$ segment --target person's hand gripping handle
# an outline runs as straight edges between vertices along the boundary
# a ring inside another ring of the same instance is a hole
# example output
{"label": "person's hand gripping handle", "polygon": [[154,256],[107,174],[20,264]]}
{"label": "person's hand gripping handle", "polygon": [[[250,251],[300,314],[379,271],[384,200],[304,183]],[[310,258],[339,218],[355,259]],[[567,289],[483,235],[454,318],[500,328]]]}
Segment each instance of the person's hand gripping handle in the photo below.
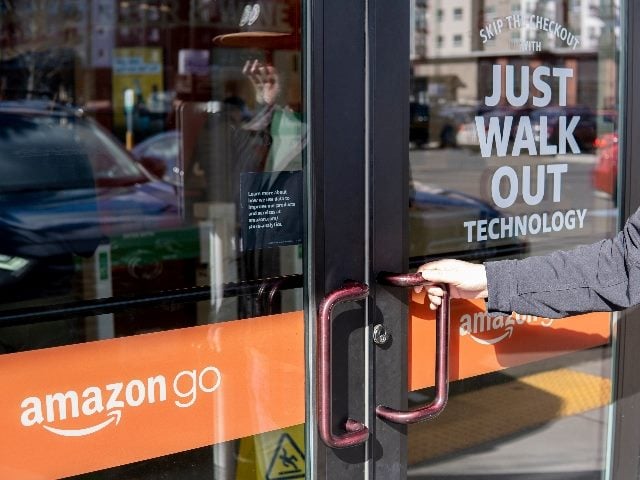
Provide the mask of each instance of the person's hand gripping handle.
{"label": "person's hand gripping handle", "polygon": [[[459,260],[451,259],[444,259],[427,263],[421,266],[418,270],[422,275],[424,279],[434,283],[447,283],[450,287],[450,294],[451,298],[473,299],[480,298],[485,298],[488,296],[486,271],[484,265],[471,263]],[[430,309],[435,310],[441,305],[444,293],[441,287],[435,286],[415,287],[415,292],[421,292],[425,287],[430,304]]]}

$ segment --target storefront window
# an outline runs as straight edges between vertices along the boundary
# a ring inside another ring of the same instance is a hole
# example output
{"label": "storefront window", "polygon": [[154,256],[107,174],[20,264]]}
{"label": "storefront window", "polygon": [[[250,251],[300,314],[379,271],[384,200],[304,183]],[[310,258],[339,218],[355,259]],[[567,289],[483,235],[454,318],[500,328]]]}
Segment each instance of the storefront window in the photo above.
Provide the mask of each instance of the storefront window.
{"label": "storefront window", "polygon": [[[302,158],[306,143],[302,95],[301,4],[298,0],[214,1],[131,0],[0,2],[0,311],[0,360],[3,377],[16,374],[32,383],[18,389],[0,421],[4,430],[16,427],[14,450],[5,450],[0,461],[0,478],[48,477],[91,474],[90,478],[245,478],[270,475],[275,468],[287,475],[304,475],[304,389],[302,319]],[[296,400],[283,420],[266,401],[272,372],[280,370],[291,383],[277,392]],[[280,447],[288,450],[287,464],[270,463]],[[287,353],[272,359],[269,346],[283,343]],[[122,395],[109,403],[108,390],[120,387]],[[268,443],[273,455],[260,454]],[[273,435],[251,436],[269,430]]]}

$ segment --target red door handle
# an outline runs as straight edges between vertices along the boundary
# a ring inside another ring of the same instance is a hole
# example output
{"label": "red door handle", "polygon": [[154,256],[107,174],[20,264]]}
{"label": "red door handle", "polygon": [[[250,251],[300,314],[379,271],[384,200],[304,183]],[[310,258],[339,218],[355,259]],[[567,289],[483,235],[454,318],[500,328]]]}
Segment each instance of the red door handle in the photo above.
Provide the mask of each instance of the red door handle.
{"label": "red door handle", "polygon": [[369,430],[363,423],[350,419],[345,422],[343,433],[335,434],[332,428],[332,406],[331,345],[331,318],[333,309],[337,304],[365,299],[368,295],[369,289],[367,285],[355,282],[348,282],[342,287],[328,294],[318,307],[317,328],[318,353],[317,368],[317,379],[318,383],[317,394],[318,399],[317,406],[317,413],[320,436],[326,445],[333,448],[347,448],[365,442],[368,438]]}
{"label": "red door handle", "polygon": [[[449,290],[447,284],[438,284],[445,292],[442,303],[436,311],[436,351],[435,374],[435,397],[430,403],[422,407],[407,411],[398,410],[381,405],[376,407],[376,412],[379,417],[394,423],[407,424],[416,423],[433,418],[442,412],[447,403],[448,397],[449,375],[449,333],[450,329],[449,314]],[[433,285],[424,279],[420,273],[402,274],[383,272],[378,277],[379,282],[390,285],[406,287]]]}

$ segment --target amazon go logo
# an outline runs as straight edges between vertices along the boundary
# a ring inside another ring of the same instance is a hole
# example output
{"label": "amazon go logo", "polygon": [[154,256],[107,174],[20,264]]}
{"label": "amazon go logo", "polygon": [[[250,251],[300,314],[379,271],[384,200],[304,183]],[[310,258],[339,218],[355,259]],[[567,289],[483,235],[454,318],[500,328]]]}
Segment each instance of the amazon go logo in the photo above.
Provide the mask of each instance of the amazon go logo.
{"label": "amazon go logo", "polygon": [[[80,390],[70,390],[63,392],[48,393],[42,396],[28,396],[21,403],[21,424],[25,427],[41,426],[53,434],[69,437],[80,437],[92,434],[112,425],[117,426],[128,411],[142,406],[171,402],[178,408],[188,408],[195,404],[200,396],[211,394],[220,387],[222,379],[219,369],[213,366],[208,366],[200,370],[182,370],[169,380],[163,375],[157,375],[142,379],[132,379],[126,382],[118,382],[101,385],[92,385]],[[65,428],[64,423],[70,419],[81,419],[74,421],[74,428]],[[81,427],[75,426],[82,423]]]}
{"label": "amazon go logo", "polygon": [[472,314],[466,313],[459,318],[460,330],[460,337],[469,336],[476,342],[485,345],[494,345],[511,337],[517,327],[527,324],[539,324],[545,327],[550,327],[553,323],[552,319],[536,317],[536,316],[514,314],[510,316],[489,316],[487,312],[480,311]]}

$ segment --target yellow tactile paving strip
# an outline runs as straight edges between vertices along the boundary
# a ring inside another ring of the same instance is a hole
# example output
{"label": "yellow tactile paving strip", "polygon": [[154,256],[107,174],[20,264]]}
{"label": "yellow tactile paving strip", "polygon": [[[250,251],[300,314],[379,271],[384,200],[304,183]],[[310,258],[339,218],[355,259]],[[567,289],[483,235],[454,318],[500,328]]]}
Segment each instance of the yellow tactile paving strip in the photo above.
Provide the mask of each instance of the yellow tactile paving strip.
{"label": "yellow tactile paving strip", "polygon": [[514,381],[452,396],[444,412],[434,420],[409,426],[408,449],[409,464],[414,464],[507,436],[545,423],[560,417],[573,415],[606,405],[610,402],[611,384],[609,379],[565,368],[521,377]]}

